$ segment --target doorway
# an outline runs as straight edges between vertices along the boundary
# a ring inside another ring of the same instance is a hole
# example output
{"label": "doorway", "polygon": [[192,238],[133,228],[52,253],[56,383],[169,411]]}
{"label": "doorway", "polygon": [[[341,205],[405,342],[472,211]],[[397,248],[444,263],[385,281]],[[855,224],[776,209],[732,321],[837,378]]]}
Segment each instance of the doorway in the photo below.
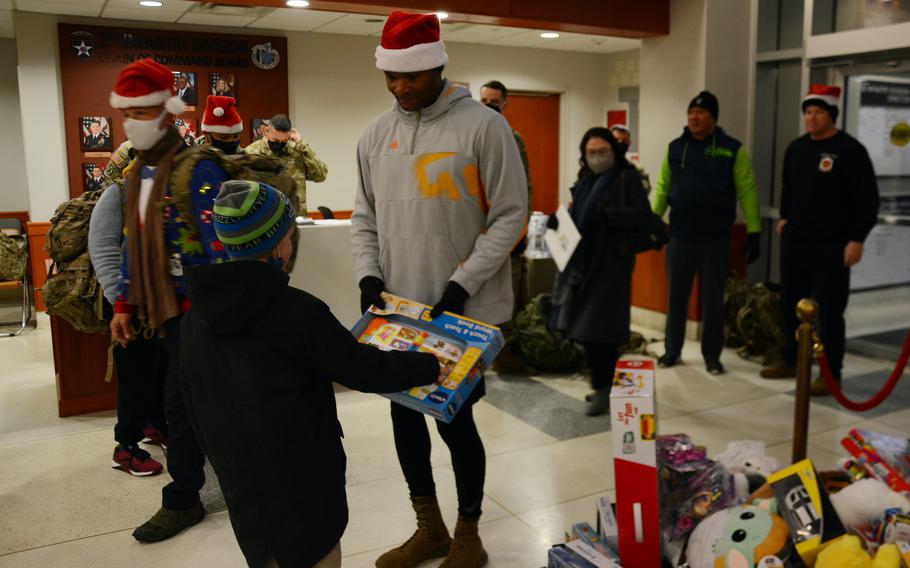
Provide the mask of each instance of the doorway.
{"label": "doorway", "polygon": [[507,105],[503,113],[510,126],[521,135],[527,148],[529,171],[532,187],[532,210],[547,213],[555,212],[559,202],[559,159],[560,95],[556,93],[510,92]]}

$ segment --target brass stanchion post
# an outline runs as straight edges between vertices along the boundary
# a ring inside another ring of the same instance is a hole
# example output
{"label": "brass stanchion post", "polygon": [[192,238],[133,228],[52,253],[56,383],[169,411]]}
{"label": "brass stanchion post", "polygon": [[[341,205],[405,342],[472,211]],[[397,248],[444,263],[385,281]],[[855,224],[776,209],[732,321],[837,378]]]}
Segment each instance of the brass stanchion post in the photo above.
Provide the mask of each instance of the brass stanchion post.
{"label": "brass stanchion post", "polygon": [[815,302],[809,299],[802,299],[798,304],[796,310],[800,323],[797,333],[797,351],[796,394],[792,450],[792,464],[806,458],[809,414],[810,390],[813,344],[813,332],[812,325],[818,309]]}

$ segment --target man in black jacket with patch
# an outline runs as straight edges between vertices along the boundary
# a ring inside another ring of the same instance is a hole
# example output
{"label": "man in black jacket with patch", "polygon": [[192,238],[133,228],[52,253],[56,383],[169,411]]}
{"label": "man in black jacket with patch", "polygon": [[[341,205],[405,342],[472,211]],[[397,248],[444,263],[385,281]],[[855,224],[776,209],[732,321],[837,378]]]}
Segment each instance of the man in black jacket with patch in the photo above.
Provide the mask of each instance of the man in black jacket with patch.
{"label": "man in black jacket with patch", "polygon": [[[777,230],[781,240],[781,302],[785,342],[780,365],[763,369],[760,376],[771,379],[795,377],[796,355],[795,331],[798,325],[795,309],[799,299],[814,297],[819,305],[820,334],[834,378],[840,380],[845,340],[845,324],[843,316],[850,293],[850,269],[862,259],[864,241],[877,222],[879,197],[875,172],[865,146],[836,127],[840,87],[813,84],[802,103],[804,122],[807,133],[793,141],[786,150],[783,167],[780,213]],[[812,395],[829,395],[825,382],[819,376],[811,385]]]}
{"label": "man in black jacket with patch", "polygon": [[717,98],[708,91],[703,91],[690,102],[688,110],[688,124],[682,135],[670,144],[662,165],[652,206],[654,212],[661,216],[670,207],[669,242],[666,254],[669,295],[665,339],[665,353],[657,362],[662,367],[672,367],[678,362],[684,342],[688,302],[694,278],[698,273],[703,315],[702,352],[708,373],[718,375],[724,372],[720,357],[724,344],[723,311],[724,285],[729,272],[731,249],[731,231],[736,218],[736,201],[742,206],[749,235],[745,252],[747,262],[752,263],[759,258],[761,224],[752,165],[741,143],[716,126],[719,110]]}
{"label": "man in black jacket with patch", "polygon": [[337,418],[332,381],[363,392],[393,392],[433,383],[441,371],[436,357],[428,353],[384,352],[357,342],[317,297],[288,286],[289,277],[283,269],[291,255],[291,231],[296,231],[295,212],[287,197],[263,183],[230,180],[223,184],[214,205],[214,228],[233,262],[184,268],[191,308],[181,322],[181,377],[186,405],[198,439],[219,478],[237,540],[250,567],[291,566],[333,568],[341,565],[339,541],[349,518],[344,486],[346,459],[341,441],[342,430]]}

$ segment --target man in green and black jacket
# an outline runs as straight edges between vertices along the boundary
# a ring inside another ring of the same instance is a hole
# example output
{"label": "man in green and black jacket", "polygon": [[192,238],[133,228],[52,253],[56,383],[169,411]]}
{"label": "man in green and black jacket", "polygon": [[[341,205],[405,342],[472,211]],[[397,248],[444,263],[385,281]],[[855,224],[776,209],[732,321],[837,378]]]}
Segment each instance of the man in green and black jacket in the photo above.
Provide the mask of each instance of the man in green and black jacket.
{"label": "man in green and black jacket", "polygon": [[720,358],[724,342],[723,317],[723,295],[725,281],[730,268],[731,230],[736,218],[736,202],[741,203],[749,234],[745,254],[750,264],[759,258],[761,225],[753,170],[748,156],[740,141],[728,136],[717,124],[719,108],[717,98],[709,91],[703,91],[690,102],[688,109],[688,124],[681,136],[671,142],[663,161],[652,206],[655,213],[662,215],[670,208],[669,231],[670,239],[666,253],[669,296],[665,337],[665,352],[658,362],[661,367],[671,367],[678,362],[684,342],[688,301],[694,277],[698,273],[703,311],[702,352],[709,374],[722,374],[724,370]]}

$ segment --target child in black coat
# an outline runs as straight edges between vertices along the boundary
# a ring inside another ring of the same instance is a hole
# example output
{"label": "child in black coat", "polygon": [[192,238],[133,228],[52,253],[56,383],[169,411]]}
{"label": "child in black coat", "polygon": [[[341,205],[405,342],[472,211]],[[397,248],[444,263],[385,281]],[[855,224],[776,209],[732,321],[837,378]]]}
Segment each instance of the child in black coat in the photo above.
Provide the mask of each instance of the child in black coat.
{"label": "child in black coat", "polygon": [[230,263],[186,268],[186,285],[191,308],[181,323],[182,380],[187,407],[198,438],[217,475],[227,503],[236,538],[250,566],[310,567],[340,566],[340,541],[348,520],[344,478],[346,459],[341,442],[342,430],[337,418],[332,381],[363,392],[395,392],[435,382],[441,370],[435,356],[424,353],[384,352],[359,344],[317,297],[288,286],[289,277],[282,270],[289,258],[295,213],[286,197],[268,185],[245,181],[225,181],[216,200],[213,215],[216,233],[232,258]]}

